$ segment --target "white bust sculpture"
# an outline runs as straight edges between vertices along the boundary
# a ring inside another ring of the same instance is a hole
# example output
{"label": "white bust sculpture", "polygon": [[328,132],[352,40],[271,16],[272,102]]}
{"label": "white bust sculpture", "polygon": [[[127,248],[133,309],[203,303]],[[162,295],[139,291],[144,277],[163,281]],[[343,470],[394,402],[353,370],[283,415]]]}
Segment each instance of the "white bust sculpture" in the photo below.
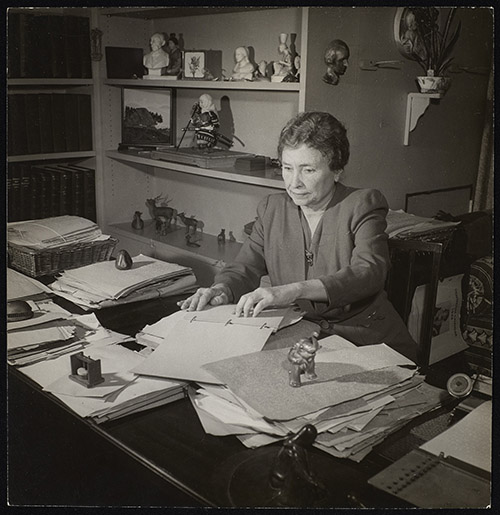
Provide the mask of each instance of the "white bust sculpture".
{"label": "white bust sculpture", "polygon": [[166,43],[164,35],[160,33],[154,33],[150,39],[151,52],[145,55],[143,59],[143,64],[148,70],[148,75],[156,75],[160,76],[163,68],[167,67],[169,64],[169,54],[163,50],[163,47]]}
{"label": "white bust sculpture", "polygon": [[233,72],[231,76],[232,80],[240,81],[245,80],[252,80],[255,69],[255,66],[249,61],[248,50],[244,47],[238,47],[235,51],[234,56],[236,63],[233,69]]}

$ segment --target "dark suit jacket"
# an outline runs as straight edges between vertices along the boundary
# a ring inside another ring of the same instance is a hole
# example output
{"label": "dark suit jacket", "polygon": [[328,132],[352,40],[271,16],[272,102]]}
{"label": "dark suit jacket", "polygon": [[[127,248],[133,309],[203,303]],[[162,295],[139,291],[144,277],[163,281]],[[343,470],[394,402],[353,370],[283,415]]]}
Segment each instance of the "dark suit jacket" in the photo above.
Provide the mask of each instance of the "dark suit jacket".
{"label": "dark suit jacket", "polygon": [[244,294],[258,287],[262,276],[268,274],[272,285],[276,286],[309,279],[320,279],[328,292],[328,302],[299,301],[300,306],[308,312],[308,318],[319,322],[324,331],[338,333],[357,344],[388,343],[413,359],[415,355],[400,346],[404,344],[416,348],[402,321],[388,301],[383,290],[388,269],[390,265],[386,229],[387,202],[379,190],[350,188],[338,183],[334,195],[324,214],[317,245],[314,251],[313,266],[307,266],[305,255],[305,244],[300,211],[286,193],[272,194],[262,200],[257,209],[258,215],[251,234],[245,242],[234,263],[228,265],[217,275],[214,282],[223,282],[230,287],[236,301]]}

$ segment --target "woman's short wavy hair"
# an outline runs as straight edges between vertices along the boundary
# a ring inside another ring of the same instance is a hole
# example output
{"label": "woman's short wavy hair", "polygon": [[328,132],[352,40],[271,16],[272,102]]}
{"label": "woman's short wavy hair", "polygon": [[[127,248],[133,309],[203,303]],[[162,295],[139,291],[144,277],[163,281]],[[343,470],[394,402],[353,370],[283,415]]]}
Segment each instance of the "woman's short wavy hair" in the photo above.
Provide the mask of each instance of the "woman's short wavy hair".
{"label": "woman's short wavy hair", "polygon": [[278,158],[281,160],[284,147],[295,148],[304,144],[321,152],[329,161],[329,166],[332,171],[342,171],[348,162],[350,153],[350,146],[345,126],[331,114],[324,112],[311,111],[300,113],[290,120],[281,131],[278,146]]}

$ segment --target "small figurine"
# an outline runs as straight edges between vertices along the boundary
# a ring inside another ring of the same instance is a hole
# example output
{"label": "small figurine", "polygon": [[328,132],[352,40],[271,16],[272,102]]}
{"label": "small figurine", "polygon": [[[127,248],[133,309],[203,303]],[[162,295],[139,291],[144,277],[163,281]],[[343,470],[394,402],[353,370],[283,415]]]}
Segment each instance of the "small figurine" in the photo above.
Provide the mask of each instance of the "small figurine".
{"label": "small figurine", "polygon": [[312,424],[307,424],[295,434],[285,439],[283,445],[275,459],[269,478],[269,483],[272,489],[279,490],[275,498],[278,505],[292,507],[311,506],[316,498],[321,498],[325,491],[324,486],[315,478],[310,469],[307,451],[312,445],[317,435],[317,429]]}
{"label": "small figurine", "polygon": [[221,229],[221,232],[218,234],[217,239],[219,244],[225,244],[225,229]]}
{"label": "small figurine", "polygon": [[255,66],[250,62],[249,57],[248,51],[246,47],[241,46],[236,48],[234,56],[236,63],[233,69],[231,77],[232,80],[239,81],[247,80],[249,81],[253,80],[253,75],[255,70]]}
{"label": "small figurine", "polygon": [[143,212],[136,211],[134,214],[133,220],[131,224],[132,228],[135,230],[142,230],[144,227],[144,222],[141,217],[142,213]]}
{"label": "small figurine", "polygon": [[181,51],[179,47],[179,42],[175,35],[171,34],[167,42],[167,51],[169,55],[169,63],[166,69],[166,75],[177,75],[181,72],[182,56]]}
{"label": "small figurine", "polygon": [[285,77],[292,72],[293,60],[292,55],[289,48],[286,43],[289,36],[285,33],[281,33],[279,39],[280,43],[278,49],[280,56],[280,60],[273,63],[274,73],[271,78],[271,82],[282,82]]}
{"label": "small figurine", "polygon": [[197,220],[194,216],[190,217],[185,216],[185,212],[182,212],[177,215],[185,226],[186,228],[186,234],[195,234],[198,228],[203,233],[204,224],[202,220]]}
{"label": "small figurine", "polygon": [[163,50],[163,47],[166,43],[164,34],[160,33],[154,33],[150,39],[151,52],[145,55],[143,59],[143,64],[148,70],[148,76],[161,76],[163,71],[169,64],[169,54]]}
{"label": "small figurine", "polygon": [[236,242],[236,238],[234,236],[233,231],[229,231],[228,241],[229,240],[231,242]]}
{"label": "small figurine", "polygon": [[133,265],[133,261],[131,256],[130,255],[127,250],[121,249],[118,253],[115,260],[115,268],[119,270],[129,270],[131,269]]}
{"label": "small figurine", "polygon": [[350,55],[350,51],[348,46],[344,41],[336,39],[329,44],[325,52],[324,59],[327,69],[323,77],[323,81],[331,85],[336,85],[340,82],[340,77],[346,72]]}
{"label": "small figurine", "polygon": [[289,375],[289,384],[293,387],[301,387],[301,375],[304,374],[306,378],[311,380],[317,378],[315,371],[315,364],[314,360],[317,352],[321,347],[317,339],[319,334],[315,331],[310,338],[303,338],[296,342],[290,350],[288,354],[288,360],[291,364],[291,369],[288,371]]}
{"label": "small figurine", "polygon": [[159,196],[146,200],[146,204],[150,212],[151,217],[155,220],[155,224],[156,232],[162,234],[166,234],[171,227],[172,219],[176,224],[177,218],[177,210],[166,205],[157,206],[157,201],[162,200],[166,204],[172,200],[167,197],[164,197],[160,194]]}
{"label": "small figurine", "polygon": [[257,68],[254,73],[254,78],[259,81],[270,81],[270,79],[268,76],[267,69],[268,65],[267,61],[263,60],[261,61],[260,61]]}

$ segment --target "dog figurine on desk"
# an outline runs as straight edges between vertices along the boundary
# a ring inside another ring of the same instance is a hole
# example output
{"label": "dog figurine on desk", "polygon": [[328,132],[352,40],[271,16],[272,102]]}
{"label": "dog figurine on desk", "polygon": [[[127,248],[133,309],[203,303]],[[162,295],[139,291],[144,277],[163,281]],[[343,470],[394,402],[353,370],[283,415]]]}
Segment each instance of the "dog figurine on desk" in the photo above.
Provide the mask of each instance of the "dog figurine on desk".
{"label": "dog figurine on desk", "polygon": [[291,367],[288,372],[289,374],[289,384],[293,387],[301,387],[301,376],[303,373],[306,378],[311,380],[317,378],[315,371],[315,356],[320,347],[317,337],[320,335],[315,332],[310,338],[303,338],[294,344],[288,354],[288,360],[291,364]]}

